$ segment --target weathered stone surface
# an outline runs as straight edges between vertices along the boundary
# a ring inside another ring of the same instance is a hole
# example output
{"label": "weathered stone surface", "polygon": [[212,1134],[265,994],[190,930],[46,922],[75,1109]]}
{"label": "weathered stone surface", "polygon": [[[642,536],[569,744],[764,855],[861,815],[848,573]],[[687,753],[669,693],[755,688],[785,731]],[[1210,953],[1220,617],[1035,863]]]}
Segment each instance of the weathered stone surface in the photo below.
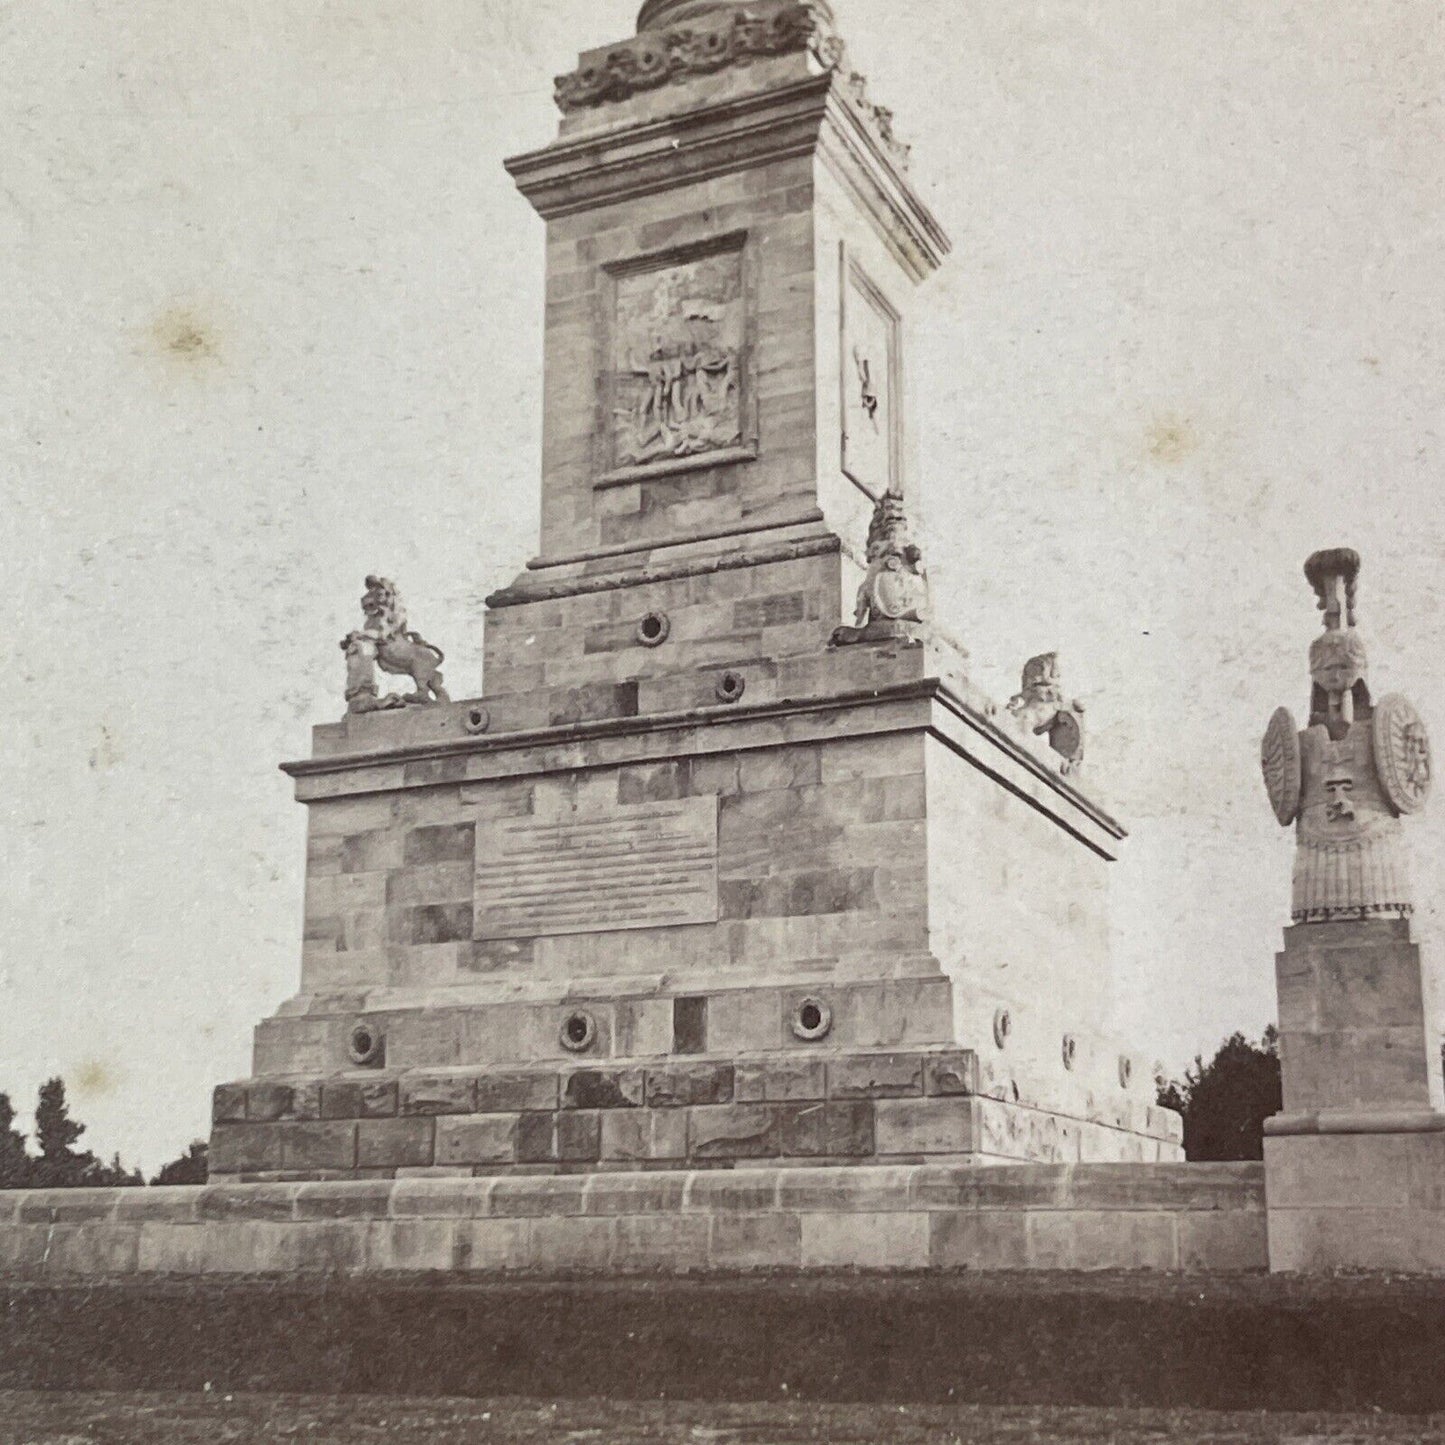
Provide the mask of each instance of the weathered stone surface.
{"label": "weathered stone surface", "polygon": [[402,1115],[468,1114],[476,1111],[476,1078],[471,1075],[414,1075],[401,1079],[400,1104]]}
{"label": "weathered stone surface", "polygon": [[510,1163],[518,1158],[519,1115],[496,1113],[471,1116],[443,1116],[436,1121],[436,1163],[443,1165],[476,1165]]}
{"label": "weathered stone surface", "polygon": [[689,1156],[698,1159],[731,1159],[776,1157],[780,1151],[781,1132],[774,1106],[749,1104],[731,1104],[696,1108],[689,1110]]}
{"label": "weathered stone surface", "polygon": [[600,1158],[609,1161],[682,1161],[687,1155],[687,1111],[678,1109],[648,1109],[631,1111],[609,1110],[601,1114]]}
{"label": "weathered stone surface", "polygon": [[475,1108],[478,1113],[507,1113],[528,1110],[553,1110],[558,1105],[558,1081],[555,1073],[538,1071],[497,1072],[489,1071],[476,1076]]}
{"label": "weathered stone surface", "polygon": [[281,1168],[288,1171],[308,1172],[322,1170],[348,1171],[356,1167],[357,1123],[336,1121],[332,1122],[294,1123],[277,1126],[281,1137]]}
{"label": "weathered stone surface", "polygon": [[918,1096],[923,1093],[924,1077],[924,1057],[918,1054],[895,1054],[841,1059],[828,1065],[829,1096],[836,1099],[864,1098],[879,1099]]}
{"label": "weathered stone surface", "polygon": [[968,1153],[976,1147],[974,1101],[966,1098],[922,1099],[880,1099],[876,1105],[876,1143],[878,1154],[912,1156]]}
{"label": "weathered stone surface", "polygon": [[256,1081],[247,1088],[247,1120],[254,1122],[269,1122],[283,1120],[315,1120],[321,1118],[321,1087],[319,1081],[292,1083]]}
{"label": "weathered stone surface", "polygon": [[398,1111],[398,1085],[396,1079],[375,1079],[371,1080],[344,1080],[326,1081],[322,1087],[321,1117],[328,1119],[370,1119],[394,1117]]}
{"label": "weathered stone surface", "polygon": [[212,1124],[235,1123],[243,1122],[246,1118],[247,1094],[246,1084],[220,1084],[213,1090],[212,1115]]}
{"label": "weathered stone surface", "polygon": [[647,1069],[646,1102],[649,1107],[676,1107],[726,1103],[733,1098],[734,1068],[729,1064],[698,1063],[694,1064],[679,1064]]}
{"label": "weathered stone surface", "polygon": [[599,1160],[601,1148],[601,1117],[597,1110],[571,1110],[556,1114],[556,1156],[559,1162],[595,1162]]}
{"label": "weathered stone surface", "polygon": [[563,1080],[561,1102],[563,1109],[602,1109],[635,1108],[643,1105],[646,1093],[646,1075],[642,1069],[584,1069],[567,1074]]}
{"label": "weathered stone surface", "polygon": [[435,1126],[433,1119],[425,1117],[365,1120],[358,1125],[356,1164],[358,1168],[395,1169],[405,1167],[423,1167],[434,1163]]}
{"label": "weathered stone surface", "polygon": [[213,1174],[223,1175],[281,1168],[281,1135],[278,1129],[264,1125],[246,1124],[230,1124],[213,1127],[210,1146],[210,1167]]}
{"label": "weathered stone surface", "polygon": [[735,1070],[734,1098],[739,1102],[823,1100],[827,1097],[827,1075],[825,1062],[821,1059],[800,1059],[783,1056],[776,1059],[738,1064]]}
{"label": "weathered stone surface", "polygon": [[780,1129],[780,1153],[785,1156],[819,1156],[864,1157],[874,1154],[875,1147],[873,1104],[869,1099],[827,1103],[817,1102],[781,1106],[777,1112]]}

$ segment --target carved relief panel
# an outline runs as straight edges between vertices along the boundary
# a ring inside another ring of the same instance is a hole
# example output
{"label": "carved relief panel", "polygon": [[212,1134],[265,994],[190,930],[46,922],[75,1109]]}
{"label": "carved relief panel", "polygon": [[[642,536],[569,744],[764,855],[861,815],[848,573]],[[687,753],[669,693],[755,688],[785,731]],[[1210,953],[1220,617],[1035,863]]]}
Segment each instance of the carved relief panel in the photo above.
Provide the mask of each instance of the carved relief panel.
{"label": "carved relief panel", "polygon": [[899,315],[846,249],[841,256],[842,293],[841,326],[842,470],[874,498],[900,489],[901,421],[900,373],[901,369]]}
{"label": "carved relief panel", "polygon": [[749,287],[745,233],[735,233],[708,242],[610,266],[603,292],[604,371],[602,378],[602,483],[756,456],[750,349]]}

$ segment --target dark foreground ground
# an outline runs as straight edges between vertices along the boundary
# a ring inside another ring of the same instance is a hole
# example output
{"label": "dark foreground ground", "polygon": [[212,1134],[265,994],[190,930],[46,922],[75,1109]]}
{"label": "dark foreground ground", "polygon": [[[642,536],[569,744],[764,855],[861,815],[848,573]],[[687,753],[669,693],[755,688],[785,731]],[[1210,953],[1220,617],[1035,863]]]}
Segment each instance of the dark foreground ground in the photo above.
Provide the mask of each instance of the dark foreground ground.
{"label": "dark foreground ground", "polygon": [[792,1445],[796,1442],[826,1442],[830,1445],[1030,1445],[1034,1442],[1108,1442],[1117,1445],[1312,1445],[1316,1442],[1437,1442],[1445,1437],[1445,1419],[1283,1414],[1266,1415],[1033,1407],[637,1403],[427,1400],[412,1398],[236,1395],[52,1394],[0,1391],[0,1445],[205,1445],[294,1439],[313,1445],[473,1445],[722,1445]]}
{"label": "dark foreground ground", "polygon": [[[1108,1413],[1071,1438],[1058,1423],[1030,1436],[1032,1414],[986,1416],[964,1429],[947,1413],[965,1406],[1300,1412],[1363,1416],[1445,1414],[1445,1278],[1027,1274],[756,1276],[726,1278],[460,1280],[448,1277],[254,1280],[136,1279],[68,1285],[0,1281],[0,1390],[64,1392],[47,1405],[83,1408],[82,1391],[171,1391],[169,1410],[189,1400],[203,1411],[268,1409],[242,1396],[367,1396],[304,1407],[297,1439],[354,1439],[385,1397],[411,1397],[405,1412],[468,1411],[474,1433],[484,1425],[471,1407],[437,1401],[520,1399],[566,1402],[630,1401],[615,1429],[587,1402],[575,1433],[456,1434],[457,1439],[511,1440],[1148,1439],[1305,1440],[1331,1431],[1311,1426],[1284,1433],[1273,1419],[1190,1437],[1147,1417],[1136,1434],[1108,1433]],[[72,1432],[76,1439],[227,1439],[222,1415],[205,1415],[202,1434],[145,1434],[143,1411],[126,1434]],[[798,1433],[810,1417],[778,1414],[784,1406],[840,1406],[835,1433]],[[753,1433],[715,1434],[722,1412],[765,1408]],[[699,1402],[683,1434],[659,1412],[659,1400]],[[1401,1422],[1387,1439],[1445,1439],[1445,1429]],[[936,1420],[935,1434],[896,1433],[922,1419]],[[304,1416],[334,1410],[346,1417],[333,1427]],[[881,1418],[894,1433],[870,1436],[868,1421]]]}

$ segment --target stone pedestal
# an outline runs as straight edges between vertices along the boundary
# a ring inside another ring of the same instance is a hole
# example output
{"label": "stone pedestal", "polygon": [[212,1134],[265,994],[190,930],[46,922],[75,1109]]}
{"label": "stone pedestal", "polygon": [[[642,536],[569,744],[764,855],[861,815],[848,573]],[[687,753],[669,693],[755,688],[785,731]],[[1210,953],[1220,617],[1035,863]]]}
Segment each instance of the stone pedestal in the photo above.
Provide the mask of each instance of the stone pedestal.
{"label": "stone pedestal", "polygon": [[1284,1111],[1266,1122],[1265,1156],[1271,1269],[1278,1270],[1336,1269],[1445,1270],[1445,1113],[1442,1107],[1441,1058],[1426,974],[1407,919],[1302,923],[1286,930],[1284,950],[1276,957]]}

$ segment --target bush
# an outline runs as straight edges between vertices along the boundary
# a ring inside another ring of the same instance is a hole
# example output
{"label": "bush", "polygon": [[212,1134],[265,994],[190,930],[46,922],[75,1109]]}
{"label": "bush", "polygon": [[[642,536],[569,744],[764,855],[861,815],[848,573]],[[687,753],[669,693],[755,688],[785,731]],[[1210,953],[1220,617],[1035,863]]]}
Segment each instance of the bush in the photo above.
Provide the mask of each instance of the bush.
{"label": "bush", "polygon": [[1183,1142],[1188,1161],[1260,1160],[1263,1156],[1263,1121],[1283,1108],[1277,1029],[1271,1024],[1256,1045],[1239,1032],[1226,1039],[1207,1065],[1198,1055],[1182,1081],[1173,1081],[1159,1089],[1158,1104],[1183,1114]]}

